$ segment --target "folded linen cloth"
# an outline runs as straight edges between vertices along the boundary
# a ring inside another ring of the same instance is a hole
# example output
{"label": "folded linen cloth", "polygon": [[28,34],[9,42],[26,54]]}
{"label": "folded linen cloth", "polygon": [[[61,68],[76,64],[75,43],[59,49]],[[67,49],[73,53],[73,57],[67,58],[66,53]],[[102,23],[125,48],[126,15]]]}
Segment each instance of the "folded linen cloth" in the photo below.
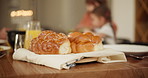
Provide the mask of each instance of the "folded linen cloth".
{"label": "folded linen cloth", "polygon": [[[13,59],[18,60],[29,62],[37,64],[43,65],[54,68],[61,70],[62,69],[69,69],[71,67],[75,66],[75,63],[82,63],[86,62],[97,61],[103,63],[121,62],[126,62],[127,60],[124,53],[122,52],[116,51],[112,49],[106,49],[99,51],[90,52],[82,53],[73,54],[59,55],[43,55],[35,54],[35,53],[23,48],[19,48],[21,49],[16,50],[13,55]],[[88,57],[89,58],[84,58],[84,57]]]}

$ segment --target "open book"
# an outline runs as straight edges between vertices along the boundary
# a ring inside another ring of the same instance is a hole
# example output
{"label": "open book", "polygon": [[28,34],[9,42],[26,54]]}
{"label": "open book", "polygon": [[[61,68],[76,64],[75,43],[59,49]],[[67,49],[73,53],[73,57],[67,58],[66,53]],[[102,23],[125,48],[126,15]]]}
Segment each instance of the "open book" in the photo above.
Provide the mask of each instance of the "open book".
{"label": "open book", "polygon": [[69,69],[71,67],[75,66],[75,63],[82,63],[95,61],[103,63],[107,63],[120,62],[126,62],[127,60],[125,54],[122,52],[116,51],[112,49],[108,49],[106,48],[102,50],[98,51],[90,52],[80,53],[74,54],[58,55],[43,55],[35,54],[35,53],[23,48],[19,48],[21,49],[16,50],[13,55],[13,59],[18,60],[29,62],[37,64],[43,65],[54,68],[61,70],[62,69]]}

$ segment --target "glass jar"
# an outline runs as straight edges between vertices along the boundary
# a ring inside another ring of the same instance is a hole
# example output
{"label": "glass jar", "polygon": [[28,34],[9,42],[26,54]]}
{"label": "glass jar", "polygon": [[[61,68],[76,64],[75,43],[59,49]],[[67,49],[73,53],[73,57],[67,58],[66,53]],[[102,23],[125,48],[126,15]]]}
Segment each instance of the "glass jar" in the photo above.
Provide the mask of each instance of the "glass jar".
{"label": "glass jar", "polygon": [[29,49],[29,47],[31,43],[31,41],[32,39],[37,37],[41,32],[40,22],[38,21],[31,21],[29,22],[28,22],[26,31],[25,40],[24,48],[27,49]]}

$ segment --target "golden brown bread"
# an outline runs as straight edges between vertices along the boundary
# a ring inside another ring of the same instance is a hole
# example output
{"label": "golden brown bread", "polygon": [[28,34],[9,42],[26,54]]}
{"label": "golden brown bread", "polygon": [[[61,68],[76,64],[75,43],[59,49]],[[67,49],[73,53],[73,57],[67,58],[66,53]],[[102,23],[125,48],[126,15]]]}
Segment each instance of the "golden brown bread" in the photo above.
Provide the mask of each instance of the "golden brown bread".
{"label": "golden brown bread", "polygon": [[74,33],[70,33],[68,36],[69,40],[70,40],[71,44],[72,53],[77,53],[88,52],[95,51],[103,49],[103,47],[102,42],[100,37],[98,36],[93,35],[91,32],[84,33],[76,32],[72,32]]}
{"label": "golden brown bread", "polygon": [[37,37],[32,40],[31,43],[29,50],[30,50],[38,54],[66,54],[71,53],[71,51],[70,42],[68,38],[65,34],[61,33],[57,33],[52,31],[46,30],[47,31],[42,31],[42,33]]}
{"label": "golden brown bread", "polygon": [[38,54],[67,54],[72,52],[73,53],[78,53],[87,52],[96,51],[102,49],[103,49],[103,47],[101,39],[99,36],[96,36],[89,32],[85,33],[75,32],[69,34],[68,37],[64,34],[62,33],[57,33],[52,31],[46,30],[47,31],[42,31],[42,32],[39,36],[35,38],[31,41],[31,46],[30,44],[29,50]]}

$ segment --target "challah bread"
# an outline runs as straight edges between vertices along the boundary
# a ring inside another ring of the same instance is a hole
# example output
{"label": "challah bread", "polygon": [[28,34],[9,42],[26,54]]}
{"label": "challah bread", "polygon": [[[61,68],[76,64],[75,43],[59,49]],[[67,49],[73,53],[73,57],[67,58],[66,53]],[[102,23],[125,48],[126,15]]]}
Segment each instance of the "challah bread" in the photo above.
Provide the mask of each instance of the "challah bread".
{"label": "challah bread", "polygon": [[52,31],[46,30],[47,31],[42,31],[40,35],[32,40],[31,43],[29,50],[30,50],[36,53],[37,54],[66,54],[71,53],[71,51],[70,42],[68,38],[65,34],[61,33],[57,33]]}
{"label": "challah bread", "polygon": [[103,49],[103,47],[102,42],[100,37],[98,36],[93,35],[91,32],[84,33],[76,32],[72,32],[74,33],[70,33],[68,36],[69,40],[70,40],[71,44],[72,53],[79,53],[88,52],[95,51]]}

